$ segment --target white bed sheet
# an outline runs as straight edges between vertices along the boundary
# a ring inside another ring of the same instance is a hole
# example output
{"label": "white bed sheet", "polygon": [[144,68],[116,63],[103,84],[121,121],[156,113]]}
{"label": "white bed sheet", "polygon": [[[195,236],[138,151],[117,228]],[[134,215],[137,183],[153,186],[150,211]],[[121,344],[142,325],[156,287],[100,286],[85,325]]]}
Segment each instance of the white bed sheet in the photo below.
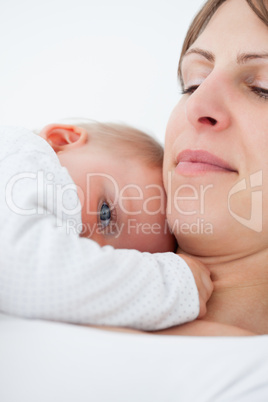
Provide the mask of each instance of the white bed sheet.
{"label": "white bed sheet", "polygon": [[192,337],[141,335],[111,332],[65,324],[26,320],[0,315],[0,402],[145,402],[224,402],[268,402],[268,336],[248,337]]}

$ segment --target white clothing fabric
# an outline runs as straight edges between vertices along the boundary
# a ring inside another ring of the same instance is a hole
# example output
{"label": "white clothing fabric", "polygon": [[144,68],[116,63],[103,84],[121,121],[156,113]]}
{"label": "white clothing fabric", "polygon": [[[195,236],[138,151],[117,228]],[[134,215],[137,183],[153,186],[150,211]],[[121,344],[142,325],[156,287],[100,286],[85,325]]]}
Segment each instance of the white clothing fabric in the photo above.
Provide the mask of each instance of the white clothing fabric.
{"label": "white clothing fabric", "polygon": [[195,319],[199,312],[199,302],[198,293],[192,273],[186,263],[174,253],[142,253],[135,250],[114,249],[110,246],[101,247],[94,241],[80,237],[78,232],[69,227],[70,219],[74,227],[81,226],[81,209],[75,185],[65,168],[61,166],[55,153],[45,140],[23,128],[0,127],[0,134],[0,312],[28,318],[35,318],[74,323],[131,327],[143,330],[155,330],[165,328]]}

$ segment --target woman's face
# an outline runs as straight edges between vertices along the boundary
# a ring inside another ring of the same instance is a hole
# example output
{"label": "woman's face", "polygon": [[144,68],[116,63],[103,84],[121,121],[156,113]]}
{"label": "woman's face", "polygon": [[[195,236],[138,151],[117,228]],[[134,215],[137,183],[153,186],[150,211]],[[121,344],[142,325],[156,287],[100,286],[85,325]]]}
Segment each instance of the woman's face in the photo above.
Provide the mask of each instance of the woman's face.
{"label": "woman's face", "polygon": [[245,0],[228,0],[218,9],[203,32],[188,50],[182,62],[182,75],[185,93],[171,114],[167,127],[164,164],[164,180],[168,198],[167,215],[181,248],[188,253],[199,255],[234,255],[238,257],[267,246],[268,236],[268,140],[268,28],[252,11]]}

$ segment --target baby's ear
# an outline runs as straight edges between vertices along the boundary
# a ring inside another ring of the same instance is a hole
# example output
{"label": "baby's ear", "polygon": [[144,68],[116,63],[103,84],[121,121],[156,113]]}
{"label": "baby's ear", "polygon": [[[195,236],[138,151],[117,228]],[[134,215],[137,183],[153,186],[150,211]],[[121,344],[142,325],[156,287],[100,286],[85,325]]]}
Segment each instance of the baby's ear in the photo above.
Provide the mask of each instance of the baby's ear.
{"label": "baby's ear", "polygon": [[49,143],[56,153],[57,152],[67,150],[73,148],[77,148],[84,145],[88,140],[88,135],[87,131],[83,128],[76,126],[60,124],[51,124],[46,126],[41,130],[40,135],[43,138]]}

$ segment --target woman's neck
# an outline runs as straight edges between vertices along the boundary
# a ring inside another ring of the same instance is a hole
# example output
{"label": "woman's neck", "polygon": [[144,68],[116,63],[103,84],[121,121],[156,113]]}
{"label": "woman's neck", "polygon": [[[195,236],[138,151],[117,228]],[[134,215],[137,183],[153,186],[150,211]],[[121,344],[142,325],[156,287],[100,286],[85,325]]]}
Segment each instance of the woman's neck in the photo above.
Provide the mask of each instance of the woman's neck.
{"label": "woman's neck", "polygon": [[268,334],[268,250],[261,250],[249,256],[246,256],[223,262],[218,262],[216,258],[200,258],[209,267],[214,285],[214,290],[212,295],[207,304],[207,313],[201,320],[231,325],[251,331],[258,334]]}

